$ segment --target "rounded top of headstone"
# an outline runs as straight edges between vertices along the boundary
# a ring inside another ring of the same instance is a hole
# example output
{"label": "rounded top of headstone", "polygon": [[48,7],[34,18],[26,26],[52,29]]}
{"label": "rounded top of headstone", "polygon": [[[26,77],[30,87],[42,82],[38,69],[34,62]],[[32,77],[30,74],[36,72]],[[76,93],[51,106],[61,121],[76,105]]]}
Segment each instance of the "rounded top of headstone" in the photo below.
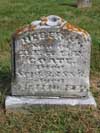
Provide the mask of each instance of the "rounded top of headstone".
{"label": "rounded top of headstone", "polygon": [[74,32],[81,35],[85,38],[90,38],[90,36],[86,30],[85,32],[85,30],[71,24],[65,20],[58,16],[54,15],[51,15],[46,17],[44,16],[39,19],[41,20],[36,20],[31,23],[31,24],[21,28],[16,31],[15,35],[20,35],[26,32],[30,32],[39,29],[37,30],[52,28],[61,28],[62,30],[66,30],[70,32]]}

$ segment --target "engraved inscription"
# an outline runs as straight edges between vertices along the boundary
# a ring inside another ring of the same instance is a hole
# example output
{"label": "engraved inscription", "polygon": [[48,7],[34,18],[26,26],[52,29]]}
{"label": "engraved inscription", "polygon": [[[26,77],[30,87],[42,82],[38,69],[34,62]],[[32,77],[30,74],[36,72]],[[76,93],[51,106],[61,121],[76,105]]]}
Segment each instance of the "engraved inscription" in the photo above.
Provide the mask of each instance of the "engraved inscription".
{"label": "engraved inscription", "polygon": [[[81,35],[65,30],[61,31],[61,29],[59,28],[52,29],[48,28],[50,29],[44,29],[33,31],[28,32],[23,35],[19,36],[16,41],[15,50],[15,57],[16,73],[15,71],[16,77],[16,81],[13,85],[14,95],[24,95],[45,96],[62,96],[68,97],[76,95],[78,96],[82,96],[86,95],[89,85],[89,78],[88,80],[89,72],[89,51],[87,50],[87,46],[89,49],[88,43]],[[19,90],[19,92],[17,91],[15,90]]]}

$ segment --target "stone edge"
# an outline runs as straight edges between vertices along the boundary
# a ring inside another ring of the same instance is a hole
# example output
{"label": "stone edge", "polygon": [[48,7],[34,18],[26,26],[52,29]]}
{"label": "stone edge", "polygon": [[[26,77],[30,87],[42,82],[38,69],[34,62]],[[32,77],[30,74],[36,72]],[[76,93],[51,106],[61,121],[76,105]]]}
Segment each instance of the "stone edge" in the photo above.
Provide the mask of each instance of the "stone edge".
{"label": "stone edge", "polygon": [[6,110],[9,109],[18,108],[27,106],[40,105],[69,105],[73,106],[78,105],[91,105],[95,107],[97,106],[94,98],[91,93],[89,93],[87,98],[45,98],[39,99],[41,98],[23,97],[7,96],[5,102],[5,106]]}

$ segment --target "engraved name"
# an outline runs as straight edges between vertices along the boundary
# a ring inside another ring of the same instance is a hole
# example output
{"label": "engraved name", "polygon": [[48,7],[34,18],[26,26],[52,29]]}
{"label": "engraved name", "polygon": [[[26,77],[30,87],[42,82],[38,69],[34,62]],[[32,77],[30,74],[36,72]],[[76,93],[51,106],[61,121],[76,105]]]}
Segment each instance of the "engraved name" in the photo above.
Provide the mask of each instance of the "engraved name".
{"label": "engraved name", "polygon": [[43,31],[45,32],[39,32],[35,33],[37,32],[29,34],[22,38],[21,39],[21,43],[24,44],[29,44],[29,43],[42,41],[47,39],[49,42],[52,42],[52,40],[56,40],[60,41],[65,38],[64,37],[60,32],[49,32]]}

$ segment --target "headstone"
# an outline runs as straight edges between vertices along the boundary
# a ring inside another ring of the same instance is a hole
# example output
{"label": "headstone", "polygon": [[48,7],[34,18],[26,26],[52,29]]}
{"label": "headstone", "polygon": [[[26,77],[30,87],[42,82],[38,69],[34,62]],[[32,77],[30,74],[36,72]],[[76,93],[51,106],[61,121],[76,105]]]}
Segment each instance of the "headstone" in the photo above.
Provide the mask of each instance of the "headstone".
{"label": "headstone", "polygon": [[92,5],[92,0],[77,0],[78,8],[80,8],[91,7]]}
{"label": "headstone", "polygon": [[[89,82],[90,62],[91,40],[90,36],[85,30],[76,27],[61,18],[57,16],[52,15],[47,17],[43,17],[38,21],[34,21],[29,25],[17,30],[13,37],[12,48],[12,88],[11,88],[13,97],[14,96],[16,96],[14,100],[12,101],[14,102],[18,101],[17,97],[19,96],[23,96],[25,98],[25,96],[32,96],[40,100],[38,103],[35,99],[35,104],[42,103],[40,102],[47,103],[45,104],[51,103],[52,105],[52,98],[60,98],[60,100],[64,97],[65,102],[61,100],[60,103],[68,104],[68,103],[65,99],[67,98],[80,98],[87,97],[88,99],[89,93]],[[12,100],[8,98],[6,103],[9,105],[9,104]],[[89,100],[85,103],[87,104],[92,104]],[[59,101],[54,102],[53,100],[53,103],[58,103],[59,105]],[[47,100],[43,102],[43,101],[42,100],[47,98]],[[51,101],[47,101],[48,99],[50,100],[51,97]],[[71,101],[71,104],[73,104],[73,101]],[[25,99],[24,100],[20,100],[25,102]],[[93,105],[94,101],[92,100]],[[32,98],[31,101],[32,103]],[[33,102],[34,104],[34,99]],[[84,99],[83,102],[84,104]]]}

